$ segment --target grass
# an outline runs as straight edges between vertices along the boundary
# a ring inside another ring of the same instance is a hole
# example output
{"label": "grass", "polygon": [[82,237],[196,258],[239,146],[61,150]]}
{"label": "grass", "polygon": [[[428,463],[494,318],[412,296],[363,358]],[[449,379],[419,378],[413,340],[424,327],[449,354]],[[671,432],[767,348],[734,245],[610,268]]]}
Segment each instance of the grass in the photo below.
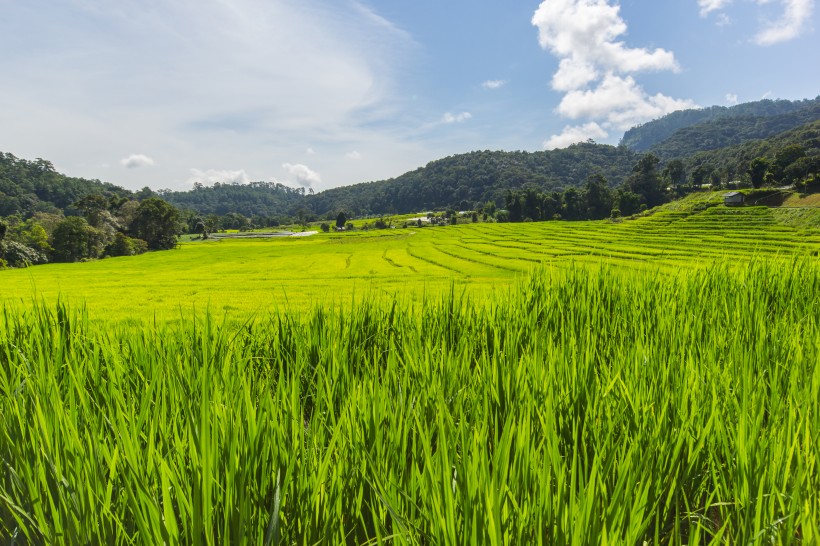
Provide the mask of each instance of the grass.
{"label": "grass", "polygon": [[185,242],[179,250],[79,264],[59,264],[0,272],[0,544],[443,544],[789,544],[820,543],[820,232],[804,217],[759,207],[736,209],[692,203],[620,223],[602,222],[473,225],[320,235],[304,239]]}
{"label": "grass", "polygon": [[0,482],[0,536],[6,544],[477,544],[814,544],[820,541],[820,265],[808,259],[746,259],[741,265],[722,263],[670,273],[612,267],[539,269],[487,300],[478,301],[457,289],[417,301],[381,297],[346,306],[322,305],[303,312],[260,314],[238,327],[208,313],[179,323],[97,328],[85,309],[64,305],[5,306],[0,323],[0,459],[5,469]]}
{"label": "grass", "polygon": [[594,268],[607,263],[630,269],[673,272],[681,268],[699,269],[716,260],[739,259],[750,256],[809,255],[820,251],[820,230],[805,213],[759,207],[728,209],[720,205],[702,210],[693,202],[624,223],[598,222],[554,222],[523,224],[476,224],[317,235],[313,237],[184,242],[178,250],[79,264],[57,264],[0,272],[0,302],[15,302],[26,305],[37,299],[53,303],[59,298],[74,305],[86,304],[92,320],[141,322],[182,320],[198,309],[242,318],[249,313],[264,313],[276,309],[306,310],[319,303],[348,303],[364,295],[401,295],[418,301],[426,295],[444,294],[453,283],[476,297],[487,297],[509,286],[535,266],[564,269],[586,264]]}

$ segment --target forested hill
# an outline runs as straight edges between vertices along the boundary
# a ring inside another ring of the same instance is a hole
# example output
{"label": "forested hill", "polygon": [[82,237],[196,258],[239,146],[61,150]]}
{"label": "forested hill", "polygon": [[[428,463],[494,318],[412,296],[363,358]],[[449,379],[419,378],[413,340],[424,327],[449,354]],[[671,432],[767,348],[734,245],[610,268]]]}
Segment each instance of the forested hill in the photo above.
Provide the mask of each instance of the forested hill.
{"label": "forested hill", "polygon": [[650,151],[662,157],[681,157],[700,151],[738,144],[744,140],[765,138],[820,119],[820,97],[798,101],[778,100],[765,100],[741,104],[730,107],[714,106],[707,108],[678,111],[631,129],[625,133],[620,143],[636,152]]}
{"label": "forested hill", "polygon": [[194,210],[203,215],[210,214],[223,215],[231,213],[239,213],[247,217],[258,216],[279,216],[292,214],[305,203],[305,188],[294,189],[278,183],[252,182],[248,184],[225,184],[216,183],[212,186],[207,187],[197,183],[192,191],[161,191],[162,197],[177,207]]}
{"label": "forested hill", "polygon": [[124,198],[133,196],[133,193],[119,186],[94,180],[71,177],[58,173],[50,162],[39,158],[32,161],[18,158],[10,153],[0,152],[0,217],[18,214],[29,216],[35,212],[62,213],[83,197],[94,194]]}
{"label": "forested hill", "polygon": [[472,209],[476,204],[491,201],[502,202],[505,190],[531,187],[544,191],[582,186],[590,175],[601,174],[611,186],[619,185],[628,175],[640,156],[625,148],[583,142],[561,150],[530,152],[479,151],[447,157],[392,179],[331,189],[307,198],[308,205],[314,213],[322,215],[335,210],[346,210],[358,214],[402,213],[450,207],[463,210]]}
{"label": "forested hill", "polygon": [[683,166],[690,176],[690,181],[695,184],[724,182],[732,180],[742,179],[747,176],[755,158],[762,158],[771,164],[770,170],[780,178],[784,176],[792,181],[801,179],[811,173],[820,173],[820,120],[818,120],[765,139],[749,140],[736,145],[718,149],[699,152],[683,159]]}

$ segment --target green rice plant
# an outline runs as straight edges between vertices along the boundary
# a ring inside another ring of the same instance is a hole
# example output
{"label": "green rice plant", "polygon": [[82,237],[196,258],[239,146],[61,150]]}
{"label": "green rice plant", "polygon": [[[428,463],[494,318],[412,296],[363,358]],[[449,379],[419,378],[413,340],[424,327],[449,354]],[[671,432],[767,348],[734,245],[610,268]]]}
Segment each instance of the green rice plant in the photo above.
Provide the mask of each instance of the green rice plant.
{"label": "green rice plant", "polygon": [[60,301],[3,305],[0,326],[0,544],[26,544],[816,544],[820,539],[820,266],[814,259],[769,258],[669,271],[607,267],[538,268],[494,296],[482,298],[453,281],[448,290],[415,300],[371,292],[344,302],[249,315],[239,322],[209,312],[180,315],[179,321],[131,324],[91,320],[87,309]]}

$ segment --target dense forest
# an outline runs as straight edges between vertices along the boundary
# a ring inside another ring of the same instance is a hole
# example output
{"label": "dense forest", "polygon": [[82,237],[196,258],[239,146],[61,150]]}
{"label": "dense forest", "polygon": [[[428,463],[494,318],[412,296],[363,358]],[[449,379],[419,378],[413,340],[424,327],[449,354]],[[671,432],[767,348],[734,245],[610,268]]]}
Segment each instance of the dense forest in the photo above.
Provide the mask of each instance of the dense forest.
{"label": "dense forest", "polygon": [[223,216],[229,213],[238,213],[250,218],[256,218],[255,224],[273,225],[288,218],[320,217],[331,218],[341,209],[356,216],[418,212],[424,210],[452,208],[463,210],[473,209],[477,204],[491,201],[501,203],[506,191],[530,187],[544,191],[578,187],[592,174],[601,174],[613,185],[621,184],[640,155],[621,147],[583,143],[560,150],[540,152],[479,151],[447,157],[393,179],[363,183],[331,189],[314,195],[310,191],[306,196],[304,188],[294,189],[280,184],[257,182],[245,185],[233,184],[216,184],[208,188],[199,184],[190,192],[161,192],[162,197],[176,206],[195,210],[198,214]]}
{"label": "dense forest", "polygon": [[[662,157],[679,157],[705,149],[713,149],[738,143],[744,138],[765,138],[810,122],[817,120],[820,97],[799,101],[777,100],[764,100],[736,105],[731,107],[716,106],[678,111],[627,130],[619,144],[637,152],[652,151]],[[687,141],[685,135],[695,138],[696,145]],[[690,128],[675,139],[676,132]],[[662,145],[667,139],[672,139],[669,145]],[[709,148],[696,148],[697,144]],[[680,147],[674,150],[674,144]]]}
{"label": "dense forest", "polygon": [[507,191],[532,187],[542,191],[581,186],[590,175],[600,174],[614,187],[624,181],[640,156],[624,148],[590,143],[580,143],[561,150],[538,152],[521,152],[480,151],[448,157],[393,179],[336,188],[308,197],[307,202],[311,210],[320,216],[342,208],[358,215],[404,213],[447,208],[470,210],[478,204],[491,201],[500,203]]}
{"label": "dense forest", "polygon": [[248,217],[258,216],[263,217],[289,215],[304,204],[305,188],[294,189],[280,183],[260,182],[252,182],[248,184],[224,184],[216,182],[213,186],[205,186],[196,182],[192,191],[161,191],[160,195],[169,202],[182,209],[191,209],[202,215],[214,215],[223,216],[230,213],[240,213]]}
{"label": "dense forest", "polygon": [[65,176],[57,172],[51,163],[42,159],[30,161],[0,151],[0,269],[45,263],[50,261],[69,262],[112,256],[135,255],[146,251],[174,248],[179,233],[184,229],[181,212],[146,188],[135,193],[109,183]]}
{"label": "dense forest", "polygon": [[[770,184],[792,184],[820,172],[820,121],[816,121],[765,139],[749,140],[737,145],[695,153],[682,161],[685,171],[689,173],[691,183],[697,185],[706,183],[717,184],[739,181],[755,186],[766,183],[765,176],[768,171]],[[758,181],[755,169],[762,172]]]}
{"label": "dense forest", "polygon": [[[57,172],[49,161],[38,159],[32,161],[16,158],[13,154],[0,152],[0,217],[18,214],[30,215],[36,212],[61,213],[65,210],[76,213],[76,209],[72,209],[72,205],[87,195],[96,194],[129,198],[134,197],[134,193],[113,184],[80,178],[69,177]],[[141,191],[142,196],[152,196],[152,192],[147,188]]]}

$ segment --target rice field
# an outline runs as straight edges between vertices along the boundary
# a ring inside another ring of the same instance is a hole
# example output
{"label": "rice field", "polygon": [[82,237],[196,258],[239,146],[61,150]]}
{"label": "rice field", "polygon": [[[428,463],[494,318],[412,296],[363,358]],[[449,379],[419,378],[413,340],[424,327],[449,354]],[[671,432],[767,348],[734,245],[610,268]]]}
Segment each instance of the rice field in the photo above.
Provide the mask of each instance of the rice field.
{"label": "rice field", "polygon": [[820,209],[799,209],[803,215],[784,215],[783,210],[760,207],[733,209],[717,206],[693,214],[692,210],[663,210],[648,217],[620,222],[554,222],[519,224],[473,224],[318,235],[304,238],[240,239],[184,243],[178,250],[78,264],[57,264],[0,272],[0,302],[28,305],[35,300],[87,305],[91,319],[143,322],[182,320],[198,310],[244,319],[249,313],[267,313],[277,309],[306,310],[318,304],[347,304],[363,296],[381,297],[398,295],[419,301],[426,296],[447,293],[452,285],[476,297],[492,297],[535,268],[563,270],[576,267],[598,267],[605,264],[619,268],[670,273],[682,269],[697,270],[717,260],[733,261],[755,256],[815,256],[820,250],[820,229],[811,224]]}
{"label": "rice field", "polygon": [[[713,207],[692,215],[670,210],[624,223],[486,224],[321,236],[289,241],[224,241],[185,245],[176,252],[0,273],[5,300],[0,305],[0,544],[406,544],[575,545],[598,544],[817,544],[820,540],[820,239],[812,228],[787,222],[768,209],[731,210]],[[180,309],[187,288],[209,293],[187,314]],[[176,319],[162,320],[164,309],[175,306]],[[286,299],[277,300],[271,285],[278,284]]]}

